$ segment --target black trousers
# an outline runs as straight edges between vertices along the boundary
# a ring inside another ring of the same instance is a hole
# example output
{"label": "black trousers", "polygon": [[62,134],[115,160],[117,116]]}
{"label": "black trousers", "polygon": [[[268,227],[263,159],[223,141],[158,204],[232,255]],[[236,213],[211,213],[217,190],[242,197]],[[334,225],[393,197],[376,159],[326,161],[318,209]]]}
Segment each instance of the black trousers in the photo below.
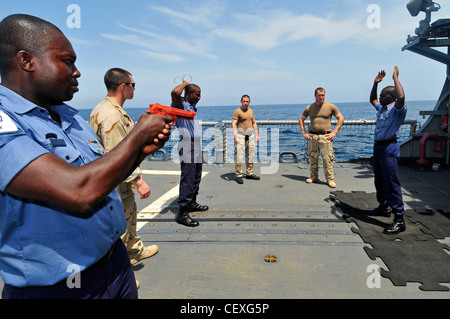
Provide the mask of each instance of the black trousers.
{"label": "black trousers", "polygon": [[70,288],[66,279],[52,286],[16,287],[5,284],[2,292],[2,299],[137,299],[138,295],[134,272],[131,266],[126,248],[122,241],[119,239],[102,259],[90,267],[79,273],[79,279],[80,287],[74,287]]}
{"label": "black trousers", "polygon": [[202,175],[202,165],[201,148],[193,141],[189,143],[183,143],[184,147],[179,148],[181,171],[181,175],[179,189],[179,196],[178,203],[180,208],[185,207],[191,203],[195,201],[198,194]]}

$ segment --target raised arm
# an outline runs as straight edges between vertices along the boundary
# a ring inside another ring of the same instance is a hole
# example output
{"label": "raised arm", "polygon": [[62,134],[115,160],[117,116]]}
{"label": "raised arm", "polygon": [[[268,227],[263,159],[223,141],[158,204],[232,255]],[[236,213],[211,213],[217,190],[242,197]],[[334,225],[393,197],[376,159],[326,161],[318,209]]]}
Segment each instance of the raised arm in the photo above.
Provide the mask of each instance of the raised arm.
{"label": "raised arm", "polygon": [[383,80],[386,75],[386,72],[383,70],[379,72],[374,81],[370,96],[370,102],[374,107],[378,102],[378,93],[377,95],[378,83],[379,83]]}
{"label": "raised arm", "polygon": [[183,83],[177,86],[173,89],[171,93],[172,105],[177,108],[180,108],[182,105],[182,100],[183,102],[182,95],[182,94],[186,86],[189,85],[189,82],[185,81]]}
{"label": "raised arm", "polygon": [[50,203],[71,211],[81,213],[88,213],[100,202],[121,182],[134,170],[147,155],[161,148],[168,139],[170,132],[170,122],[173,118],[156,115],[141,115],[139,122],[126,138],[112,150],[97,160],[80,167],[75,167],[69,164],[54,154],[47,154],[40,156],[20,171],[7,187],[7,192],[13,195],[33,200]]}
{"label": "raised arm", "polygon": [[405,104],[405,94],[402,86],[398,78],[399,74],[398,66],[395,66],[393,76],[397,97],[395,104],[396,108],[401,109],[402,109]]}

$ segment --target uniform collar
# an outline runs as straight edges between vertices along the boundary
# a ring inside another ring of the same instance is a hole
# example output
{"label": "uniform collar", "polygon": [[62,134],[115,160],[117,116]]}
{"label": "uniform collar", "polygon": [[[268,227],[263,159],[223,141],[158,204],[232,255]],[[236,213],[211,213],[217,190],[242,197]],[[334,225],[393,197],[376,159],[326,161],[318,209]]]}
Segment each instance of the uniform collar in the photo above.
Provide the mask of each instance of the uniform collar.
{"label": "uniform collar", "polygon": [[27,100],[18,94],[0,84],[0,104],[4,107],[13,112],[19,114],[24,114],[32,110],[37,107],[35,104]]}
{"label": "uniform collar", "polygon": [[[4,107],[13,112],[17,114],[24,114],[29,112],[36,108],[42,109],[42,108],[24,98],[18,94],[0,84],[0,103]],[[53,111],[62,117],[71,117],[75,116],[78,112],[78,110],[63,103],[63,104],[51,107]]]}
{"label": "uniform collar", "polygon": [[[0,105],[4,108],[8,110],[9,112],[21,115],[35,111],[44,110],[48,114],[47,110],[44,109],[29,101],[13,91],[1,85],[0,86]],[[61,126],[64,130],[70,127],[74,120],[74,117],[79,111],[65,104],[60,105],[52,106],[52,111],[59,115],[61,120]]]}
{"label": "uniform collar", "polygon": [[129,115],[121,105],[115,100],[108,96],[107,97],[106,95],[105,100],[111,104],[122,114],[126,116],[131,119]]}

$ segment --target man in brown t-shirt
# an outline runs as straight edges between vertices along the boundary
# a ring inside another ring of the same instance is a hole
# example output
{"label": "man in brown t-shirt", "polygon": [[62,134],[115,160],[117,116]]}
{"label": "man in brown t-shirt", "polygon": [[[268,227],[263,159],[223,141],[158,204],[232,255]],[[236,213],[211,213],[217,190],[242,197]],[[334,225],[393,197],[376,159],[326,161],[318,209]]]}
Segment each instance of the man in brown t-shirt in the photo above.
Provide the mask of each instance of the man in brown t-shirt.
{"label": "man in brown t-shirt", "polygon": [[259,135],[257,126],[254,115],[253,110],[248,107],[250,103],[250,97],[247,95],[243,95],[241,99],[241,107],[240,107],[234,111],[232,119],[232,127],[236,145],[235,150],[235,165],[236,181],[239,185],[243,183],[242,174],[242,164],[244,160],[244,153],[245,155],[245,159],[247,171],[246,179],[260,180],[260,177],[254,174],[254,161],[256,145],[255,140],[259,143]]}
{"label": "man in brown t-shirt", "polygon": [[[336,106],[325,101],[325,89],[318,87],[315,91],[315,103],[306,107],[299,119],[300,127],[304,136],[308,141],[308,153],[310,164],[310,177],[305,181],[308,183],[314,183],[318,181],[318,167],[319,155],[322,154],[322,158],[325,176],[329,187],[335,188],[336,184],[334,180],[333,162],[334,160],[334,151],[332,147],[332,142],[340,128],[344,122],[344,118]],[[311,122],[309,132],[306,132],[304,122],[309,115]],[[338,121],[333,131],[331,131],[331,119],[333,115]]]}

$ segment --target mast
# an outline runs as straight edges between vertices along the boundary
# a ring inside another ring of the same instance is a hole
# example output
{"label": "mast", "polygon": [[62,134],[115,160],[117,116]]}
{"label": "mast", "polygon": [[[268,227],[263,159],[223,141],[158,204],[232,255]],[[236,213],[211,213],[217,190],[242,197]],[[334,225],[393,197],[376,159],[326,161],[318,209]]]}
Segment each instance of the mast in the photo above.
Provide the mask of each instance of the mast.
{"label": "mast", "polygon": [[[446,165],[449,165],[450,155],[450,143],[448,125],[449,127],[450,102],[450,19],[440,19],[430,24],[431,20],[431,13],[437,11],[441,8],[440,5],[430,0],[412,0],[407,4],[407,8],[412,16],[416,16],[421,12],[425,12],[426,16],[424,20],[421,20],[419,26],[415,31],[415,36],[408,35],[407,43],[401,50],[408,50],[439,62],[445,64],[447,69],[446,78],[441,94],[433,111],[421,111],[420,115],[428,115],[429,117],[426,122],[416,134],[401,145],[401,157],[407,157],[409,158],[418,157],[425,152],[428,157],[444,160]],[[435,140],[435,147],[433,148],[433,143],[428,143],[421,147],[426,149],[424,150],[420,148],[428,136]],[[427,161],[422,159],[417,162],[424,165]],[[443,53],[435,48],[446,48]],[[443,147],[437,147],[442,142]]]}

